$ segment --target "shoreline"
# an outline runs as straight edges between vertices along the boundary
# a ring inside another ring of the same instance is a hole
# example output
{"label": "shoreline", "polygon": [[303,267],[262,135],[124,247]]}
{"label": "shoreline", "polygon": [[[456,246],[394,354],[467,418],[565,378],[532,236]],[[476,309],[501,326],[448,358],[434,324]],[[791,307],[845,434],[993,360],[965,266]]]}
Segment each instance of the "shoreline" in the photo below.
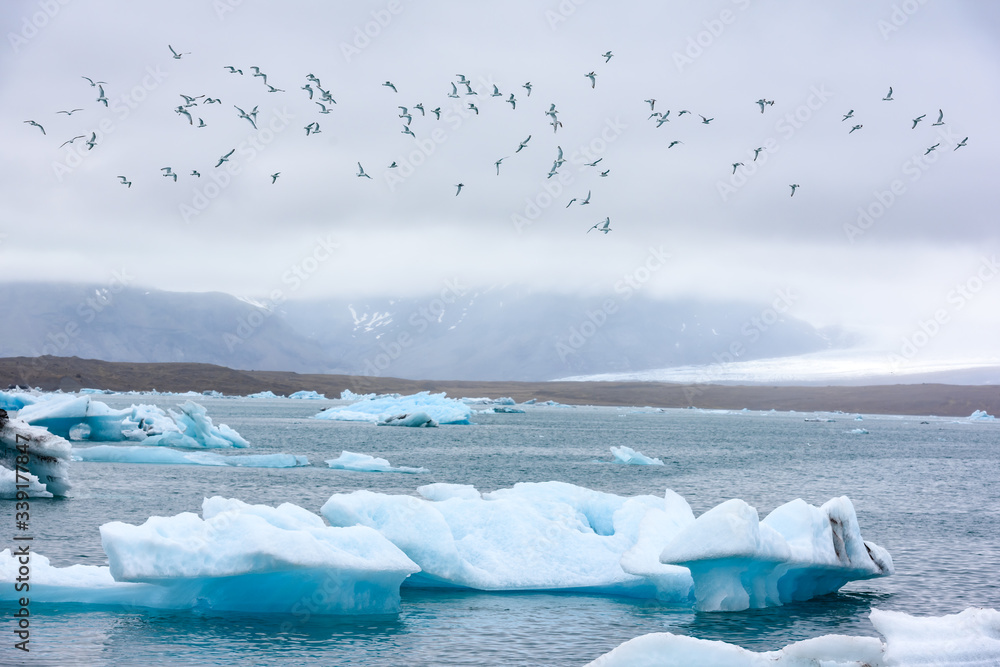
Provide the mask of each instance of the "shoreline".
{"label": "shoreline", "polygon": [[680,408],[765,410],[966,417],[978,410],[1000,415],[1000,386],[988,385],[907,384],[859,386],[792,386],[683,384],[652,382],[588,382],[562,381],[540,382],[413,380],[399,378],[297,373],[277,371],[246,371],[202,363],[135,363],[48,356],[0,358],[0,387],[27,385],[49,391],[60,389],[67,392],[87,388],[121,391],[165,391],[176,392],[216,390],[229,395],[244,395],[269,390],[282,396],[309,389],[336,399],[345,388],[355,393],[391,393],[412,394],[420,391],[445,392],[451,397],[510,397],[520,403],[533,398],[540,402],[551,400],[564,404]]}

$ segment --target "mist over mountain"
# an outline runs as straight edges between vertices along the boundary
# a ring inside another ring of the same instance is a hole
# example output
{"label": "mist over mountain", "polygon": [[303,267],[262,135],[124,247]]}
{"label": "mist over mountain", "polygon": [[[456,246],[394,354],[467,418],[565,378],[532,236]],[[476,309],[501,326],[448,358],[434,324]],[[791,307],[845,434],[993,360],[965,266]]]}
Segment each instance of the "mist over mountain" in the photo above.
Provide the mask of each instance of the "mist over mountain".
{"label": "mist over mountain", "polygon": [[659,301],[628,291],[590,298],[539,292],[516,286],[473,289],[455,284],[422,298],[377,298],[271,302],[219,293],[179,293],[106,284],[102,286],[40,283],[9,283],[0,295],[0,308],[4,313],[0,357],[50,355],[132,362],[202,362],[249,370],[281,370],[308,373],[338,373],[423,379],[540,381],[573,375],[639,371],[653,368],[794,355],[850,345],[853,337],[836,328],[818,329],[785,313],[780,293],[773,303],[708,303],[689,300]]}

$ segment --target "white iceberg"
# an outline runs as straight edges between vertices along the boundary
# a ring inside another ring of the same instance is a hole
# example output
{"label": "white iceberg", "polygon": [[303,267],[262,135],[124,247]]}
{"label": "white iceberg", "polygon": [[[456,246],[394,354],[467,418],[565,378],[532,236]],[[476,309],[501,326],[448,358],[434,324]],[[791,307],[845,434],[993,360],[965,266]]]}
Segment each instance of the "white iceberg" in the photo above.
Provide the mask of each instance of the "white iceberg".
{"label": "white iceberg", "polygon": [[987,413],[986,411],[982,410],[976,410],[967,418],[971,421],[995,421],[996,417]]}
{"label": "white iceberg", "polygon": [[291,399],[312,400],[326,400],[326,395],[313,391],[301,390],[293,393],[287,397]]}
{"label": "white iceberg", "polygon": [[371,456],[366,454],[350,452],[345,450],[338,458],[326,461],[330,468],[362,472],[388,472],[411,473],[425,473],[430,471],[421,467],[416,468],[410,467],[393,467],[388,460]]}
{"label": "white iceberg", "polygon": [[624,446],[611,446],[610,450],[614,458],[614,462],[619,464],[638,465],[655,465],[660,466],[664,465],[660,459],[648,457],[633,449],[623,445]]}
{"label": "white iceberg", "polygon": [[446,398],[445,393],[432,394],[427,391],[408,396],[387,396],[371,399],[365,399],[350,405],[333,407],[325,410],[313,417],[317,419],[327,420],[380,422],[397,415],[424,412],[432,419],[440,424],[470,424],[471,409],[460,400]]}
{"label": "white iceberg", "polygon": [[761,522],[754,507],[738,499],[727,501],[706,512],[681,530],[660,554],[660,562],[688,567],[694,580],[695,608],[704,611],[734,611],[780,605],[834,592],[850,581],[890,575],[894,571],[891,557],[885,549],[862,539],[852,503],[842,495],[817,508],[799,499],[778,507]]}
{"label": "white iceberg", "polygon": [[411,413],[394,415],[380,420],[377,425],[403,426],[406,427],[436,427],[440,425],[425,412],[421,411]]}
{"label": "white iceberg", "polygon": [[[111,566],[105,567],[77,565],[54,569],[43,556],[32,552],[31,601],[115,604],[158,608],[305,614],[374,614],[399,612],[399,584],[418,567],[376,531],[363,527],[331,528],[318,516],[290,503],[275,508],[216,497],[203,501],[203,518],[189,512],[170,517],[152,517],[139,527],[114,521],[101,526],[102,544]],[[8,549],[0,553],[0,582],[14,583],[19,564]],[[0,599],[17,599],[12,584],[0,586]]]}
{"label": "white iceberg", "polygon": [[885,643],[875,637],[826,635],[793,643],[777,651],[756,652],[731,644],[666,633],[652,633],[629,640],[590,663],[586,667],[688,667],[692,665],[715,665],[721,667],[898,667],[917,665],[934,665],[942,667],[1000,664],[1000,613],[993,609],[970,608],[958,614],[935,617],[916,617],[900,612],[872,609],[869,617],[876,630],[885,637]]}
{"label": "white iceberg", "polygon": [[180,413],[171,409],[167,410],[180,432],[167,432],[149,437],[143,442],[147,445],[161,445],[188,448],[244,448],[249,446],[248,442],[234,430],[224,424],[215,426],[204,407],[191,401],[187,401],[178,407]]}
{"label": "white iceberg", "polygon": [[[54,495],[47,491],[45,487],[34,474],[22,472],[19,477],[15,470],[0,466],[0,499],[17,499],[17,491],[23,491],[22,499],[26,496],[30,498],[50,498]],[[17,489],[18,485],[22,485],[22,489]]]}
{"label": "white iceberg", "polygon": [[865,429],[861,428],[857,428],[849,431],[849,433],[854,434],[869,434],[869,431]]}
{"label": "white iceberg", "polygon": [[165,464],[273,468],[301,467],[310,465],[307,457],[282,453],[270,454],[235,455],[223,455],[203,451],[185,452],[163,447],[98,445],[86,448],[76,448],[72,450],[73,460],[88,462],[109,462],[147,464]]}
{"label": "white iceberg", "polygon": [[343,389],[340,395],[340,400],[345,400],[360,401],[373,399],[377,397],[376,393],[361,394],[357,394],[349,389]]}
{"label": "white iceberg", "polygon": [[833,592],[849,581],[892,574],[892,560],[884,549],[861,540],[852,506],[846,498],[835,499],[818,509],[798,500],[775,509],[765,522],[757,522],[756,511],[741,500],[728,501],[696,520],[685,500],[669,489],[662,498],[650,496],[623,497],[557,482],[519,484],[484,495],[466,485],[431,485],[417,489],[423,498],[360,491],[332,496],[320,511],[333,526],[365,525],[379,530],[422,568],[406,585],[494,590],[570,590],[694,602],[699,610],[732,610],[774,605]]}
{"label": "white iceberg", "polygon": [[8,392],[0,391],[0,409],[11,411],[18,411],[29,405],[39,402],[43,398],[32,394],[21,392]]}
{"label": "white iceberg", "polygon": [[[32,426],[17,418],[10,418],[5,411],[0,410],[0,466],[14,474],[16,480],[18,469],[23,478],[25,469],[35,480],[35,485],[41,484],[47,492],[55,496],[65,496],[70,488],[69,475],[69,465],[71,458],[71,444],[63,438],[52,434],[44,428]],[[29,481],[29,496],[31,488],[38,488]],[[22,479],[15,482],[16,485],[27,483]]]}
{"label": "white iceberg", "polygon": [[282,398],[269,390],[248,394],[245,398],[261,399]]}

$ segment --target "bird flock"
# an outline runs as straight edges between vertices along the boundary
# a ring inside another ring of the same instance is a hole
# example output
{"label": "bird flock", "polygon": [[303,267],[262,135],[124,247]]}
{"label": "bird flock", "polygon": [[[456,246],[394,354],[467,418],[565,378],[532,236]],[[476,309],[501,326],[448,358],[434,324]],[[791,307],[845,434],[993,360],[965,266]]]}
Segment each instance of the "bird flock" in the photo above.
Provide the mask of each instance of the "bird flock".
{"label": "bird flock", "polygon": [[[496,97],[515,111],[518,104],[517,92],[503,92],[497,83],[486,84],[493,90],[480,96],[478,88],[465,74],[457,74],[444,88],[449,99],[465,99],[464,110],[479,116],[481,102]],[[222,99],[205,94],[195,95],[179,94],[182,101],[173,111],[195,129],[208,127],[199,110],[212,105],[223,105]],[[329,116],[337,102],[330,90],[324,87],[319,77],[308,73],[300,90],[318,107],[316,114]],[[412,128],[415,114],[425,119],[430,113],[439,122],[442,117],[442,106],[426,109],[422,102],[410,105],[397,105],[401,126],[400,133],[413,138],[419,137]],[[689,114],[693,119],[695,114],[687,109],[679,109],[671,120],[671,110],[656,110],[657,99],[650,97],[642,102],[650,106],[647,120],[653,122],[657,128]],[[246,122],[253,130],[258,130],[259,103],[248,110],[232,103],[235,120]],[[260,78],[266,94],[283,94],[288,92],[270,83],[267,74],[257,66],[249,66],[250,78]],[[493,162],[497,176],[501,176],[501,164],[528,148],[533,135],[529,133],[509,155],[501,156]],[[104,87],[108,82],[81,76],[93,88],[97,89],[96,103],[108,108],[109,104]],[[59,144],[60,149],[82,138],[88,151],[98,146],[98,137],[96,131],[87,134],[77,135]],[[551,103],[544,114],[555,135],[563,126],[556,103]],[[545,179],[552,179],[566,162],[562,146],[557,146],[557,154]],[[855,118],[855,109],[843,115],[842,122],[852,121],[847,135],[863,130],[864,125]],[[586,229],[587,233],[596,230],[606,235],[611,231],[611,218],[607,217]],[[598,167],[604,157],[583,164],[589,168],[596,168],[599,177],[608,178],[612,168]],[[320,120],[313,120],[303,127],[306,137],[322,133]],[[590,205],[593,191],[588,190],[585,198],[572,197],[565,207]],[[176,183],[180,174],[171,166],[160,167],[161,176]],[[219,169],[237,152],[235,147],[219,157],[212,168]],[[761,114],[775,105],[775,101],[762,97],[755,102]],[[583,74],[591,89],[595,89],[599,75],[597,69]],[[245,77],[244,70],[229,64],[222,67],[231,76]],[[33,118],[23,122],[39,130],[44,136],[48,136],[44,125]],[[54,112],[69,117],[86,110],[80,106]],[[399,95],[399,87],[389,79],[380,84],[394,95]],[[171,58],[179,60],[192,53],[179,51],[168,45]],[[372,180],[359,160],[356,177]],[[533,86],[530,80],[521,85],[525,97],[531,97]],[[124,175],[116,175],[121,185],[131,189],[132,180]],[[701,125],[710,125],[716,118],[697,114]],[[944,126],[944,111],[939,108],[934,126]],[[911,129],[915,129],[928,115],[924,114],[912,119]],[[610,50],[602,54],[603,65],[610,63],[614,55]],[[455,183],[454,197],[461,195],[467,184]],[[671,140],[665,150],[670,150],[685,143],[679,140]],[[738,161],[731,164],[733,176],[745,163]],[[269,175],[271,185],[277,184],[281,171]],[[939,142],[925,149],[925,156],[941,147]],[[893,87],[881,101],[894,102]],[[791,197],[801,187],[798,183],[789,184]],[[192,168],[187,177],[201,178],[201,172]],[[753,148],[754,163],[765,148]],[[969,138],[965,137],[953,150],[966,146]],[[394,160],[386,169],[395,169],[399,166]]]}

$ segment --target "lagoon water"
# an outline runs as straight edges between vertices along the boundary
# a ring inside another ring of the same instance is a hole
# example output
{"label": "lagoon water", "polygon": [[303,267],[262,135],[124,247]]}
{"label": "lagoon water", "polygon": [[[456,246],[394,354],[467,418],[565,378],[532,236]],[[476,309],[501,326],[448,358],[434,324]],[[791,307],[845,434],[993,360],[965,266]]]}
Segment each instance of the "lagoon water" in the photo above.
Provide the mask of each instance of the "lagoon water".
{"label": "lagoon water", "polygon": [[[582,665],[641,633],[666,631],[733,643],[759,651],[824,634],[876,635],[866,617],[873,606],[920,615],[956,613],[970,606],[1000,607],[1000,423],[949,418],[855,415],[529,406],[527,414],[479,414],[471,426],[412,429],[309,419],[330,401],[198,398],[215,423],[228,423],[252,443],[247,453],[308,455],[310,468],[268,469],[75,462],[72,466],[72,498],[31,501],[34,549],[58,565],[106,563],[97,528],[108,521],[142,523],[150,516],[200,511],[203,498],[217,495],[272,505],[290,501],[316,513],[331,494],[361,489],[413,495],[417,486],[434,482],[473,484],[484,493],[519,482],[558,480],[621,495],[660,494],[669,487],[689,501],[696,515],[730,498],[743,498],[761,514],[797,497],[816,505],[845,494],[854,502],[863,536],[891,551],[897,570],[895,576],[847,585],[839,593],[778,608],[730,613],[695,613],[690,607],[623,598],[575,594],[441,592],[402,588],[402,612],[388,617],[296,617],[150,610],[32,603],[31,665]],[[329,469],[324,462],[344,450],[386,457],[393,465],[428,468],[424,474],[366,473]],[[663,466],[612,465],[611,445],[626,445],[665,462]],[[161,396],[97,396],[114,408],[142,402],[170,408],[188,398]],[[10,646],[0,647],[0,664],[18,664]],[[5,546],[11,544],[12,519],[0,527]],[[11,645],[13,624],[7,611],[2,626]],[[816,416],[834,421],[806,422]]]}

